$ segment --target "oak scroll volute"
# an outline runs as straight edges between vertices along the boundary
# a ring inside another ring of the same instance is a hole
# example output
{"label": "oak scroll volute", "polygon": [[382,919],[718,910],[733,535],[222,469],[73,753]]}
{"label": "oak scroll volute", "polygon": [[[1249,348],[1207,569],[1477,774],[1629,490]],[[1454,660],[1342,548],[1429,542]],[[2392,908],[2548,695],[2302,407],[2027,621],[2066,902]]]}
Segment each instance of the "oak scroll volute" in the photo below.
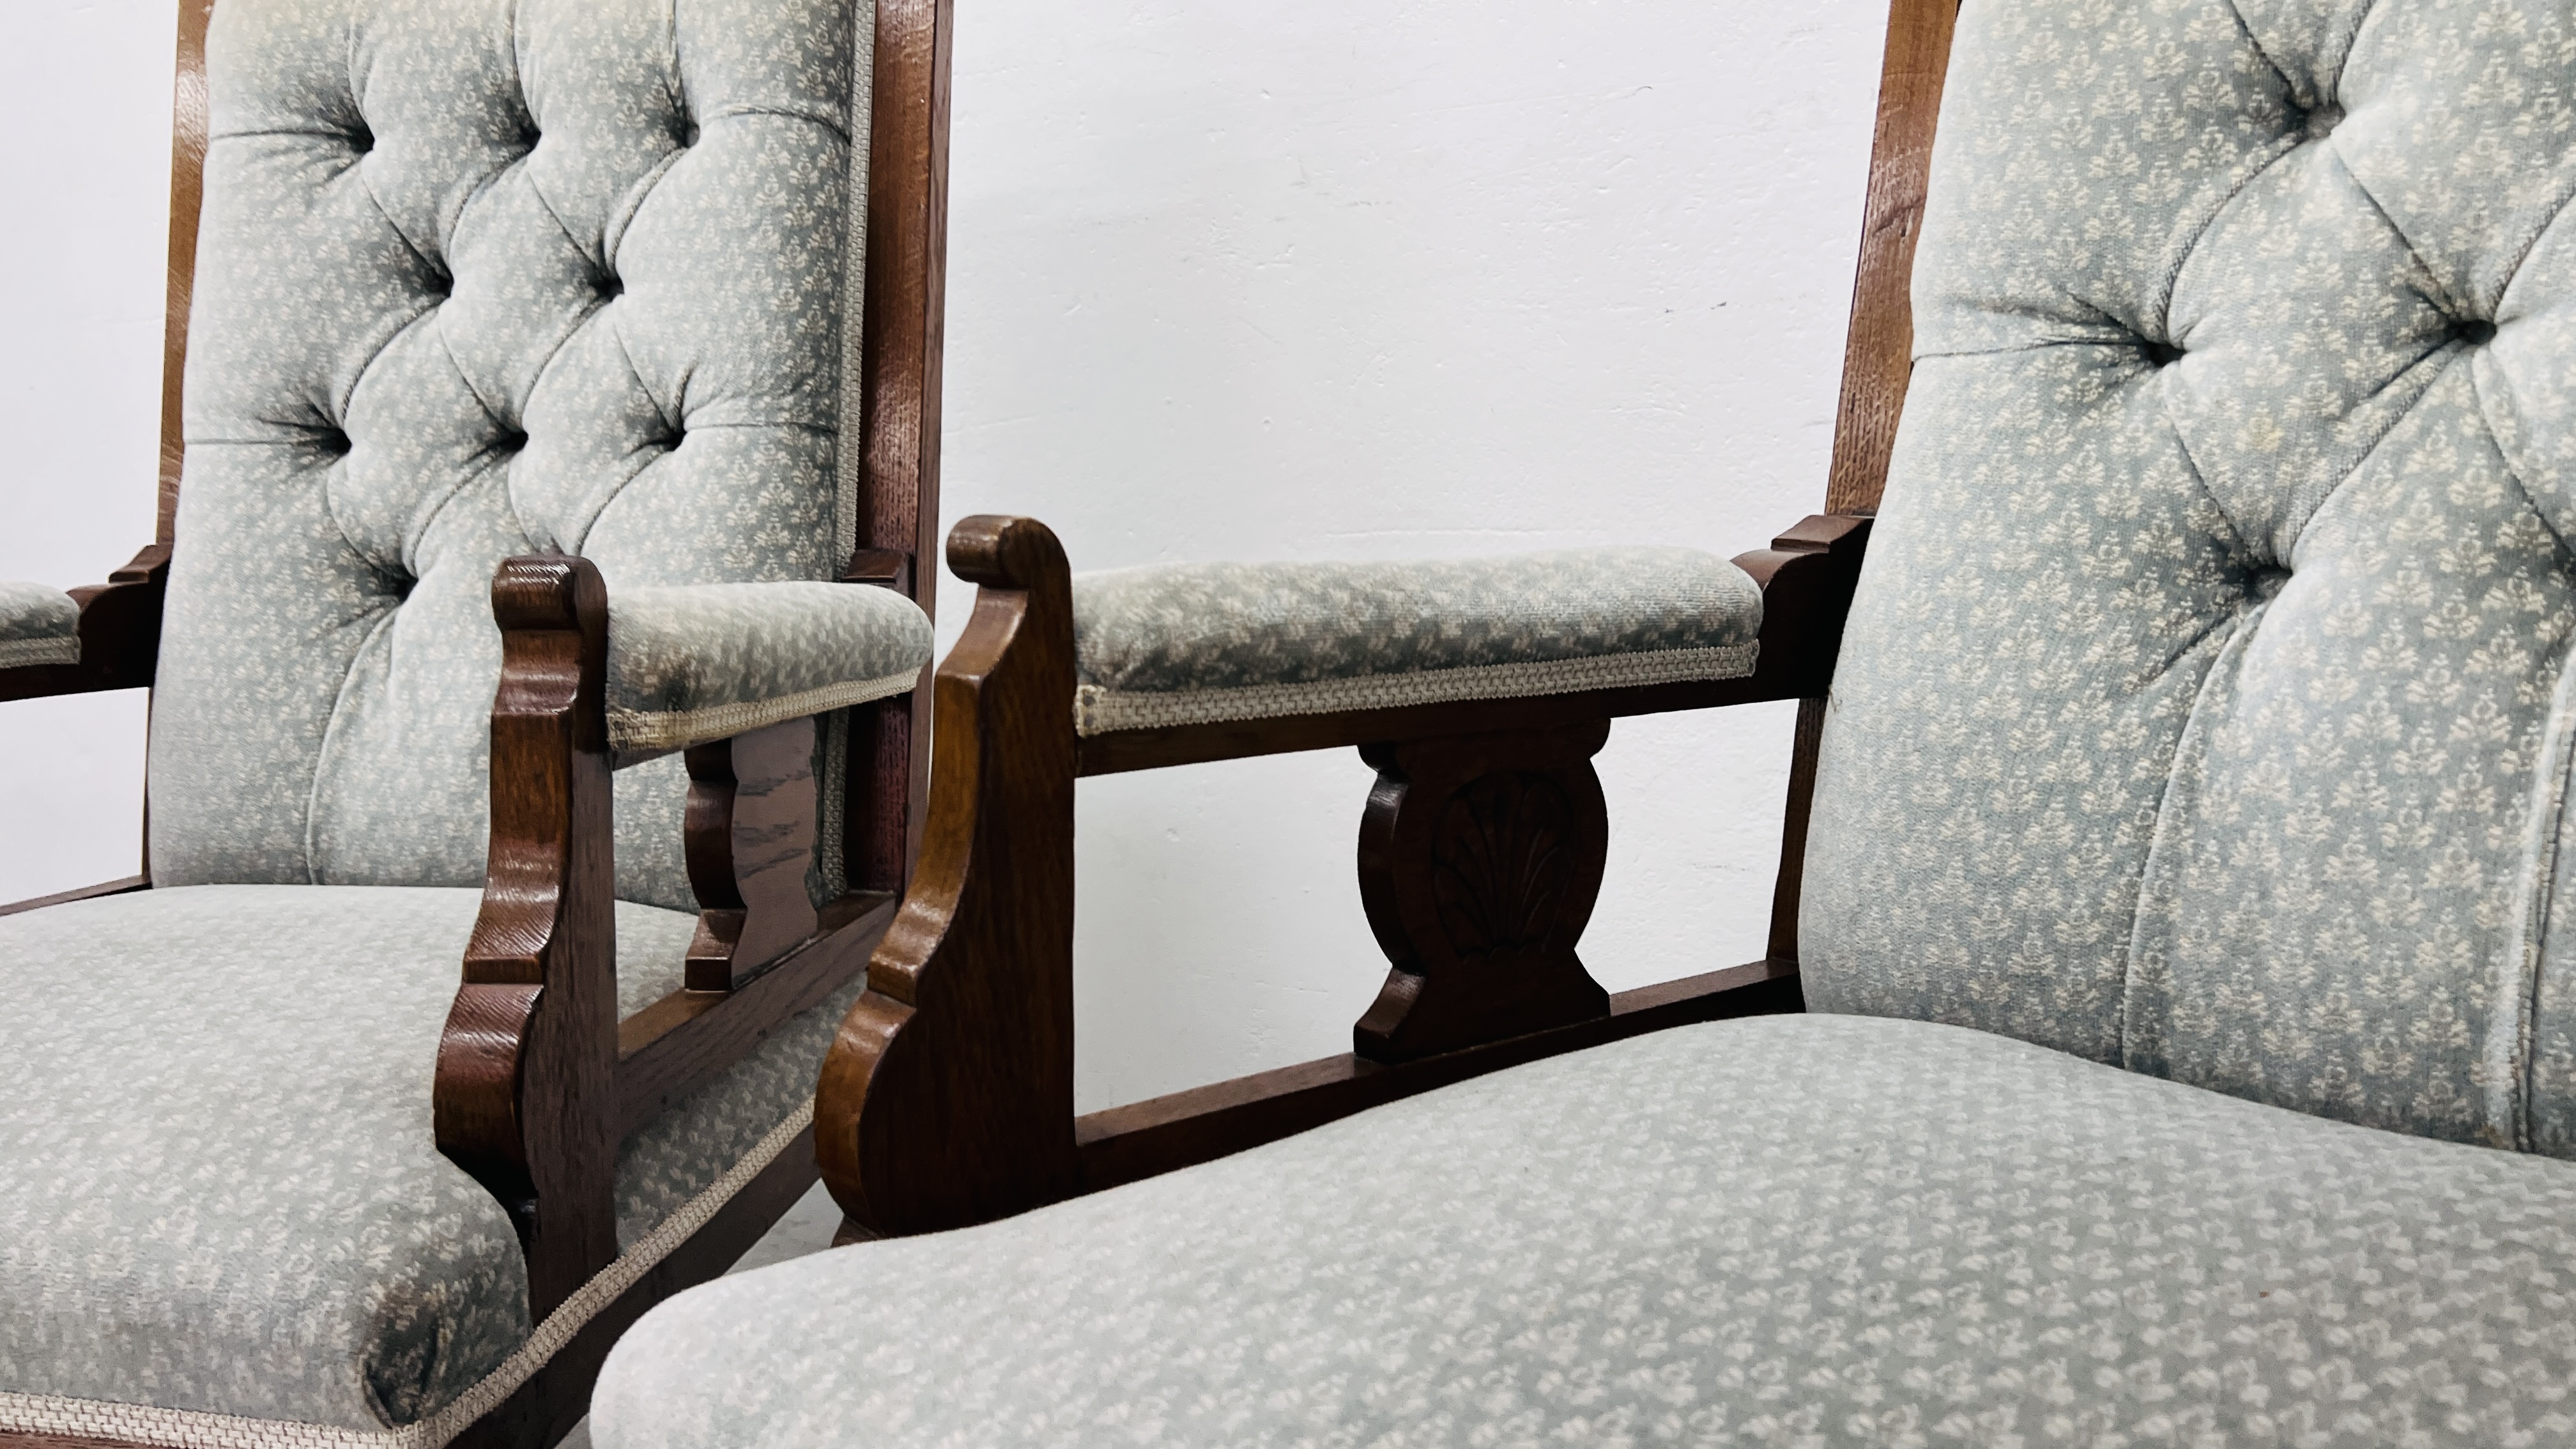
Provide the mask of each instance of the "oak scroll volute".
{"label": "oak scroll volute", "polygon": [[494,576],[492,603],[503,637],[503,663],[491,719],[491,835],[484,893],[437,1058],[432,1112],[438,1148],[490,1190],[509,1210],[527,1258],[532,1312],[539,1319],[617,1255],[613,1201],[616,1036],[610,758],[605,721],[606,596],[596,568],[578,557],[546,555],[507,559]]}
{"label": "oak scroll volute", "polygon": [[1608,846],[1607,806],[1590,761],[1609,736],[1607,718],[1554,729],[1430,739],[1366,746],[1360,752],[1379,772],[1361,827],[1358,857],[1362,903],[1374,933],[1393,966],[1379,997],[1353,1029],[1356,1053],[1377,1062],[1403,1062],[1608,1015],[1609,997],[1574,952],[1601,886]]}
{"label": "oak scroll volute", "polygon": [[949,567],[979,589],[967,630],[937,671],[930,807],[912,887],[869,965],[868,988],[845,1019],[823,1067],[816,1100],[816,1156],[831,1192],[857,1229],[892,1236],[1003,1217],[1070,1194],[1079,1186],[1072,1102],[1073,656],[1069,571],[1058,540],[1035,520],[982,516],[961,521],[948,540]]}
{"label": "oak scroll volute", "polygon": [[686,961],[685,986],[693,991],[731,991],[817,932],[820,920],[807,888],[819,816],[814,764],[816,724],[809,716],[687,749],[686,768],[691,782],[685,812],[685,859],[701,915]]}

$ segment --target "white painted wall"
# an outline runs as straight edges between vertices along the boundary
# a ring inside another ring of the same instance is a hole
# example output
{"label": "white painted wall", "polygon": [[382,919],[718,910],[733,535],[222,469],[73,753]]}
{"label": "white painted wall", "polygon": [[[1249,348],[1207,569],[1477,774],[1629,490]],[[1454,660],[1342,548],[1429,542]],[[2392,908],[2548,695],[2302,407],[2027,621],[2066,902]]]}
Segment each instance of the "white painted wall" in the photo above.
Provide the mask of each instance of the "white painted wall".
{"label": "white painted wall", "polygon": [[[1821,499],[1882,31],[1880,0],[1769,4],[1316,0],[1312,4],[960,0],[956,66],[944,514],[1028,512],[1055,526],[1081,569],[1180,559],[1404,558],[1637,539],[1740,552]],[[94,581],[149,536],[156,400],[170,0],[17,0],[0,13],[0,183],[0,427],[14,463],[0,478],[0,577]],[[1337,752],[1084,781],[1079,802],[1080,1101],[1086,1110],[1342,1049],[1385,969],[1359,913],[1351,854],[1370,771]],[[1584,955],[1613,990],[1758,957],[1768,907],[1790,708],[1622,722],[1599,763],[1613,808],[1613,861]],[[0,900],[128,872],[135,849],[141,701],[129,696],[0,708]],[[964,616],[965,588],[943,581],[944,641]]]}

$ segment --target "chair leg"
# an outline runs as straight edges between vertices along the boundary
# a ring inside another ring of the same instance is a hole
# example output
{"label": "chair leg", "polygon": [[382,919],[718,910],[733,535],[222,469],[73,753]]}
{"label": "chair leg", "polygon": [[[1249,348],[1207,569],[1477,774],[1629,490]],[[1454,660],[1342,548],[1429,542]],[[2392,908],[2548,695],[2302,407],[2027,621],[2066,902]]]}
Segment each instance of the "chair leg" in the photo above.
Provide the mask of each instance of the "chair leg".
{"label": "chair leg", "polygon": [[823,1067],[817,1095],[817,1160],[851,1226],[877,1236],[914,1233],[991,1220],[1073,1194],[1080,1180],[1073,1125],[1072,1001],[1074,673],[1069,572],[1060,543],[1036,521],[985,516],[960,522],[947,544],[951,570],[980,586],[969,628],[937,672],[930,808],[914,882],[869,967],[869,988],[846,1017]]}

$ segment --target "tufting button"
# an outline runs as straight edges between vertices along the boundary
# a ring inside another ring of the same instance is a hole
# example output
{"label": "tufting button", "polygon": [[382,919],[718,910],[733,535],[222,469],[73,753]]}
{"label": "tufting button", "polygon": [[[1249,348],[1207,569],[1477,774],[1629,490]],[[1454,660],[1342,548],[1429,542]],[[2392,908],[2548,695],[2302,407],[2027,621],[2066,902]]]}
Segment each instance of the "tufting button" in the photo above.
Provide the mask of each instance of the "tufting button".
{"label": "tufting button", "polygon": [[613,300],[621,296],[626,289],[621,278],[612,272],[604,274],[600,277],[596,285],[598,295],[604,300]]}
{"label": "tufting button", "polygon": [[346,432],[336,427],[325,427],[315,434],[315,444],[323,451],[335,456],[344,456],[351,450],[352,442]]}
{"label": "tufting button", "polygon": [[677,138],[679,144],[683,149],[697,146],[701,135],[701,128],[694,118],[683,115]]}
{"label": "tufting button", "polygon": [[2457,340],[2470,346],[2480,346],[2492,341],[2496,334],[2495,324],[2489,320],[2477,318],[2457,320],[2451,328],[2451,334]]}
{"label": "tufting button", "polygon": [[362,156],[372,151],[375,145],[375,136],[362,120],[348,136],[348,142],[354,153]]}
{"label": "tufting button", "polygon": [[504,427],[494,437],[490,445],[492,451],[504,454],[514,454],[524,449],[528,441],[527,435],[519,429]]}
{"label": "tufting button", "polygon": [[2161,368],[2179,361],[2183,355],[2183,350],[2178,346],[2169,342],[2152,339],[2142,339],[2140,346],[2143,353],[2152,366]]}

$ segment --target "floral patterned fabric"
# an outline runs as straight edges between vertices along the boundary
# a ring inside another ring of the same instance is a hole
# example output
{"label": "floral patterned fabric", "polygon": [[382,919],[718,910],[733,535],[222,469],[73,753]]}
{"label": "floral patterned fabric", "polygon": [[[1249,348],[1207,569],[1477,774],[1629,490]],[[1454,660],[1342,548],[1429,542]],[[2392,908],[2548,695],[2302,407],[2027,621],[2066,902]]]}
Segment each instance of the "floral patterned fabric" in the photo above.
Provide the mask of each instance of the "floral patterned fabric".
{"label": "floral patterned fabric", "polygon": [[2576,1165],[2354,1128],[2145,1077],[1957,1027],[1852,1017],[1780,1017],[1684,1028],[1523,1068],[1381,1109],[1250,1153],[977,1229],[856,1246],[717,1281],[659,1307],[619,1343],[592,1400],[599,1449],[795,1446],[1686,1444],[1711,1446],[2208,1445],[2359,1449],[2565,1443],[2576,1436]]}
{"label": "floral patterned fabric", "polygon": [[671,750],[909,690],[933,655],[931,622],[916,604],[890,589],[838,583],[793,582],[630,589],[612,597],[606,684],[611,742],[624,755]]}
{"label": "floral patterned fabric", "polygon": [[1163,565],[1079,574],[1073,580],[1080,733],[1133,728],[1741,676],[1752,672],[1762,616],[1761,591],[1741,569],[1716,555],[1674,547],[1623,547],[1556,551],[1476,559],[1399,562]]}
{"label": "floral patterned fabric", "polygon": [[1836,674],[1807,859],[1801,948],[1810,1006],[1966,1023],[2254,1099],[2408,1132],[2576,1156],[2576,987],[2558,889],[2576,690],[2569,649],[2576,618],[2576,307],[2576,127],[2575,11],[2565,0],[2062,0],[2048,4],[1970,0],[1961,13],[1914,280],[1916,362],[1890,480]]}
{"label": "floral patterned fabric", "polygon": [[[614,599],[633,588],[828,579],[849,548],[841,434],[857,417],[842,356],[859,318],[851,197],[864,193],[867,6],[844,0],[225,0],[208,36],[211,132],[186,388],[187,445],[151,744],[152,872],[162,883],[479,884],[485,850],[488,714],[500,653],[488,597],[495,564],[509,555],[559,548],[596,562]],[[619,892],[632,900],[689,907],[678,825],[686,782],[676,758],[619,779]]]}
{"label": "floral patterned fabric", "polygon": [[77,663],[79,608],[67,594],[45,585],[0,581],[0,668]]}
{"label": "floral patterned fabric", "polygon": [[[481,895],[473,890],[223,886],[151,890],[0,917],[0,1052],[12,1084],[0,1101],[0,1433],[12,1429],[10,1395],[118,1401],[363,1429],[414,1422],[462,1392],[529,1336],[524,1258],[503,1208],[434,1146],[430,1097],[437,1047]],[[856,983],[842,996],[794,1019],[751,1056],[626,1141],[617,1168],[618,1235],[629,1246],[718,1177],[803,1101]],[[678,987],[695,916],[626,903],[617,909],[620,1010],[630,1013]]]}

